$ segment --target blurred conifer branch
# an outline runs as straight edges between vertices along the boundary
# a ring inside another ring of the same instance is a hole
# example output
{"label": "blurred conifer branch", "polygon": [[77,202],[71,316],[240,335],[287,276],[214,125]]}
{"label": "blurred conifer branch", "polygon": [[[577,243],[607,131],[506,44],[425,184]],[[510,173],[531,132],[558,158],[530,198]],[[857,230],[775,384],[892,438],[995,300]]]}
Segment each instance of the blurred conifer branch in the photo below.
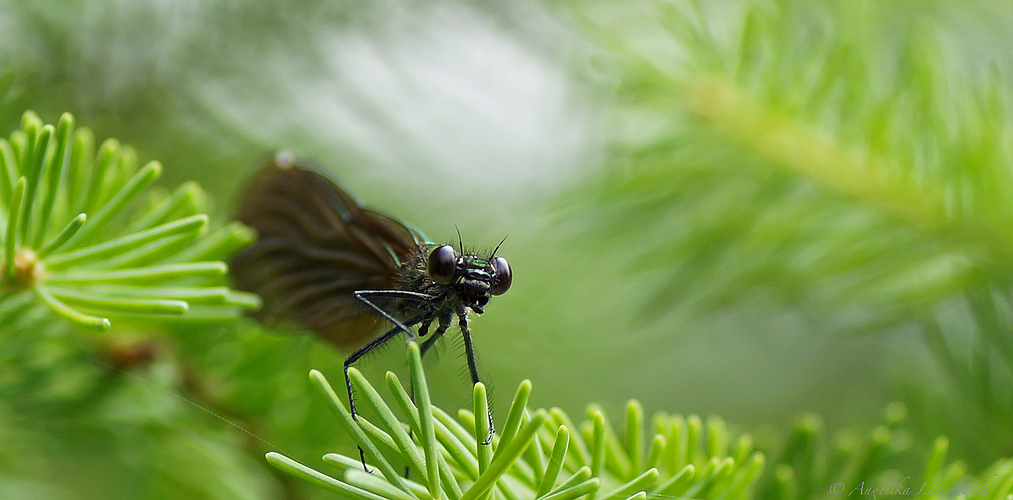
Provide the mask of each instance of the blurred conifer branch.
{"label": "blurred conifer branch", "polygon": [[[656,276],[659,285],[645,309],[653,319],[675,311],[704,316],[744,306],[787,309],[825,330],[849,333],[882,333],[901,326],[920,328],[930,351],[951,381],[959,404],[942,405],[965,410],[990,431],[964,435],[995,453],[1012,443],[1013,385],[1013,165],[1010,106],[1013,66],[1002,54],[967,57],[944,26],[945,6],[916,13],[884,4],[783,2],[746,4],[730,10],[694,0],[646,1],[633,8],[586,3],[573,17],[602,48],[600,67],[617,82],[617,133],[608,170],[594,187],[595,206],[574,216],[591,218],[595,239],[611,247],[617,240],[634,241],[632,268]],[[954,413],[950,421],[964,427],[965,415]]]}
{"label": "blurred conifer branch", "polygon": [[0,143],[0,239],[3,243],[0,272],[0,324],[11,325],[26,311],[41,304],[74,325],[97,331],[108,331],[112,318],[128,319],[134,322],[161,323],[167,320],[216,321],[237,318],[243,310],[259,307],[259,297],[222,286],[227,266],[221,261],[254,239],[251,230],[235,222],[211,232],[206,231],[209,216],[202,214],[203,194],[194,183],[186,183],[168,196],[152,197],[143,205],[139,199],[161,174],[162,166],[154,161],[139,168],[134,150],[109,138],[95,150],[94,135],[86,128],[75,128],[72,116],[64,113],[56,126],[43,123],[34,112],[25,112],[21,128]]}
{"label": "blurred conifer branch", "polygon": [[[668,237],[645,240],[638,264],[641,268],[671,273],[656,308],[667,309],[688,292],[705,311],[754,294],[751,284],[826,311],[857,303],[877,310],[875,327],[909,321],[913,315],[989,280],[1008,284],[1013,268],[1013,234],[1007,230],[1013,220],[1013,170],[1005,152],[1009,80],[1001,69],[992,69],[984,78],[970,70],[952,74],[931,24],[909,26],[898,54],[875,46],[865,31],[811,22],[869,24],[875,13],[840,7],[836,19],[788,1],[781,9],[749,6],[739,15],[709,15],[696,1],[642,2],[657,21],[640,24],[587,19],[585,24],[609,52],[603,58],[619,73],[620,127],[611,169],[597,199],[614,212],[606,212],[610,231],[625,217],[677,227]],[[647,39],[666,40],[660,47],[640,44]],[[713,28],[716,18],[731,25],[724,30]],[[811,29],[811,36],[800,39],[795,30]],[[639,225],[625,224],[626,231],[643,231]]]}

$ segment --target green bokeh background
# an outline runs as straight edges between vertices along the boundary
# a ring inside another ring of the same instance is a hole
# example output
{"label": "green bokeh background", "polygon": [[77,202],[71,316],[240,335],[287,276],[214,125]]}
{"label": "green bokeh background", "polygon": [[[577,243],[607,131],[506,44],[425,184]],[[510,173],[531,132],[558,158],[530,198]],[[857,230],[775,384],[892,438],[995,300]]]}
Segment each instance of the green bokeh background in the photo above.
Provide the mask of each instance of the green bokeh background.
{"label": "green bokeh background", "polygon": [[[794,47],[796,52],[755,60],[754,78],[731,79],[764,105],[841,142],[893,158],[888,142],[871,139],[876,122],[829,91],[819,111],[791,99],[792,87],[831,73],[872,102],[911,69],[903,64],[911,46],[928,73],[954,78],[939,99],[985,88],[1008,100],[1012,9],[994,2],[720,2],[669,10],[652,2],[238,2],[82,1],[61,3],[1,0],[0,10],[0,126],[13,131],[24,109],[34,109],[49,123],[68,110],[100,139],[115,137],[137,149],[140,160],[161,160],[167,189],[195,179],[211,194],[213,218],[226,221],[247,175],[264,153],[281,148],[314,160],[369,205],[413,224],[436,241],[454,241],[459,228],[466,244],[489,248],[508,235],[501,249],[515,273],[513,288],[473,322],[475,342],[499,417],[519,380],[534,381],[533,403],[580,414],[590,401],[616,413],[630,397],[639,399],[647,410],[720,415],[741,429],[778,431],[803,412],[820,412],[830,429],[869,427],[890,400],[907,402],[921,440],[948,433],[963,458],[978,466],[1013,452],[1008,436],[993,439],[977,420],[959,418],[971,403],[931,357],[916,323],[924,315],[961,316],[950,300],[963,294],[957,285],[880,323],[867,319],[880,304],[875,298],[828,305],[783,293],[767,294],[738,279],[722,285],[730,299],[713,301],[708,281],[734,275],[741,261],[729,256],[698,282],[670,292],[670,263],[656,254],[668,243],[734,245],[741,229],[734,224],[695,237],[691,230],[715,222],[711,215],[777,211],[781,197],[736,196],[735,186],[769,186],[771,173],[740,174],[735,165],[753,162],[742,143],[693,135],[687,118],[659,119],[669,108],[664,99],[689,91],[675,83],[669,92],[631,84],[644,61],[657,63],[676,83],[727,70],[723,57],[662,30],[665,16],[698,15],[723,50],[735,52],[735,30],[775,48]],[[77,333],[57,338],[59,356],[12,356],[0,370],[19,371],[29,358],[46,380],[4,400],[0,489],[17,498],[324,498],[321,493],[270,472],[261,453],[276,449],[313,465],[325,451],[349,451],[347,443],[305,379],[312,367],[339,381],[342,354],[306,336],[274,334],[247,323],[152,332],[111,331],[110,337],[155,338],[160,350],[154,362],[118,373],[100,360],[103,346]],[[431,366],[435,403],[452,409],[469,403],[461,348],[452,338]],[[663,137],[668,126],[688,152],[657,172],[636,161],[635,149]],[[49,407],[37,401],[79,395],[72,386],[54,397],[59,378],[91,380],[100,393],[80,404]],[[673,194],[658,188],[688,181],[677,168],[696,161],[723,165],[698,187]],[[393,348],[362,363],[368,377],[405,369],[401,349]],[[985,106],[981,123],[953,122],[954,128],[1009,127],[1001,105]],[[836,74],[822,43],[852,44],[853,59]],[[834,195],[807,204],[877,212],[862,200]],[[745,254],[785,263],[794,255],[775,242]],[[901,116],[933,113],[933,100],[895,102]],[[903,265],[905,248],[868,257],[878,267]],[[872,241],[883,248],[902,244],[887,237],[876,219],[868,223]],[[850,281],[818,268],[819,279],[847,291]],[[997,427],[1010,424],[1010,414],[998,410],[980,418]],[[945,333],[959,340],[971,335],[959,316]],[[766,18],[750,31],[740,27],[750,11]],[[1007,230],[1005,210],[997,210],[988,226]],[[997,372],[997,393],[1009,389],[1009,373]],[[995,206],[1009,205],[1008,191],[996,188]],[[1003,290],[1005,264],[990,269]],[[994,163],[1009,168],[1002,143]],[[828,227],[841,224],[837,212],[822,219]],[[777,186],[806,183],[790,175]]]}

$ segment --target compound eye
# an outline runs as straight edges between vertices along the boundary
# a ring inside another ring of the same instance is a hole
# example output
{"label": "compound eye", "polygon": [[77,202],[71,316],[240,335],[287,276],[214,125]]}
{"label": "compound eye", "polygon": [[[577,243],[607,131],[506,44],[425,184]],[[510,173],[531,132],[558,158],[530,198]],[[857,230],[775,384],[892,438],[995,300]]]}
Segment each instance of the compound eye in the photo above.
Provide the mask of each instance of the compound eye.
{"label": "compound eye", "polygon": [[512,274],[508,263],[506,259],[502,257],[496,257],[493,261],[494,276],[493,285],[490,290],[491,295],[501,295],[507,291],[511,285],[512,281]]}
{"label": "compound eye", "polygon": [[455,274],[458,257],[457,253],[453,247],[449,245],[443,245],[434,249],[430,254],[428,260],[428,271],[434,282],[445,285],[451,283]]}

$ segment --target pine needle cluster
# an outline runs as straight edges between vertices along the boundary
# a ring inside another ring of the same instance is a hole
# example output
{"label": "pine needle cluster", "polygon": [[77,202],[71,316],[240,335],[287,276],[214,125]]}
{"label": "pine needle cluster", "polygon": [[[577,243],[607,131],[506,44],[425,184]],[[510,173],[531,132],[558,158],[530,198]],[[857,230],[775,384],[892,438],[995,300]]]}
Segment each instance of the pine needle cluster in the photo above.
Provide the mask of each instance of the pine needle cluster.
{"label": "pine needle cluster", "polygon": [[220,321],[238,317],[242,311],[259,307],[258,296],[232,290],[222,284],[228,266],[221,260],[253,241],[252,231],[236,222],[208,232],[208,215],[200,213],[204,195],[196,184],[186,183],[161,199],[150,198],[138,209],[141,197],[161,175],[162,166],[154,160],[139,168],[135,150],[109,138],[96,148],[94,134],[87,128],[75,128],[72,115],[63,114],[56,125],[44,124],[34,112],[25,112],[20,129],[0,142],[0,324],[12,324],[30,308],[41,305],[78,327],[100,332],[109,330],[113,318],[152,323],[169,320]]}

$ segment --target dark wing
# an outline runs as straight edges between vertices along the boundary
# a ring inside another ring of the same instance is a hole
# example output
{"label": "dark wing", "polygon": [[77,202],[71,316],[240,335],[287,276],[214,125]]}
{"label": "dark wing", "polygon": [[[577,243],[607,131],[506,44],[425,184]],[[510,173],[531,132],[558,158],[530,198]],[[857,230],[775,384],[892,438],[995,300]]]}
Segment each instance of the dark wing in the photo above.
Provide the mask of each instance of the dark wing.
{"label": "dark wing", "polygon": [[238,288],[261,295],[264,305],[257,317],[273,326],[283,328],[309,328],[344,351],[355,348],[371,339],[381,324],[381,319],[363,307],[352,295],[355,290],[396,289],[396,278],[402,263],[418,250],[422,237],[418,232],[389,217],[362,207],[357,200],[326,178],[287,156],[279,154],[267,161],[254,176],[242,198],[237,218],[259,232],[258,242],[232,258],[232,272]]}

